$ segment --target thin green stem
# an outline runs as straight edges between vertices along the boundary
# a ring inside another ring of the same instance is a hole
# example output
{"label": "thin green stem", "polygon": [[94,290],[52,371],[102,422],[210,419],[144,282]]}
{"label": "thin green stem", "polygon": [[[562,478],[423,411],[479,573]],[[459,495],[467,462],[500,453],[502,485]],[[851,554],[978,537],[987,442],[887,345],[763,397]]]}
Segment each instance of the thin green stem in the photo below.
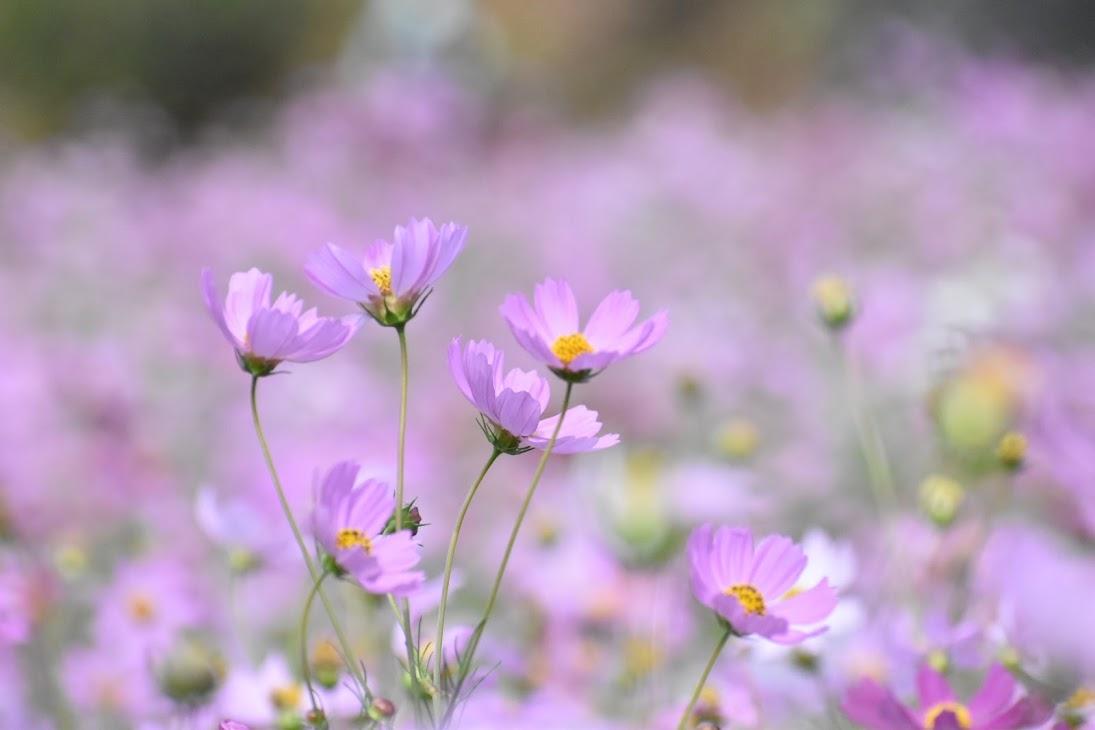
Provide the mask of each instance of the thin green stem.
{"label": "thin green stem", "polygon": [[[250,401],[253,424],[284,515],[292,531],[312,580],[317,580],[319,574],[304,541],[302,534],[292,513],[274,463],[260,420],[257,404],[257,392],[258,376],[253,376],[250,391]],[[352,674],[359,683],[364,696],[368,691],[364,674],[354,657],[348,638],[343,630],[330,601],[323,591],[319,588],[318,593],[340,645],[345,660]]]}
{"label": "thin green stem", "polygon": [[308,691],[310,703],[314,711],[319,711],[315,699],[316,694],[313,686],[307,648],[308,622],[314,600],[324,580],[331,574],[327,571],[323,571],[315,581],[306,599],[302,613],[299,630],[301,653],[301,670]]}
{"label": "thin green stem", "polygon": [[461,507],[451,537],[445,560],[442,587],[434,645],[434,681],[435,685],[434,704],[435,715],[440,715],[442,696],[443,644],[447,601],[454,559],[463,524],[471,503],[487,473],[502,452],[498,448],[494,448],[475,481],[470,487]]}
{"label": "thin green stem", "polygon": [[841,341],[836,341],[838,353],[844,374],[849,407],[862,454],[867,467],[869,483],[880,511],[895,508],[897,501],[895,482],[882,439],[872,413],[864,401],[857,367],[854,360]]}
{"label": "thin green stem", "polygon": [[567,382],[560,414],[554,430],[542,454],[511,531],[483,616],[469,639],[458,669],[458,677],[452,700],[440,725],[444,728],[451,719],[460,690],[470,669],[478,644],[491,615],[518,535],[549,458],[554,448],[570,403],[573,387],[573,382]]}
{"label": "thin green stem", "polygon": [[[400,352],[400,367],[401,379],[397,457],[395,527],[396,533],[402,529],[405,470],[405,456],[409,378],[409,362],[407,340],[404,326],[400,325],[395,328],[398,337]],[[401,623],[404,636],[408,662],[408,670],[411,680],[411,690],[417,694],[419,684],[415,648],[410,622],[409,602],[404,598],[401,603],[402,609]]]}
{"label": "thin green stem", "polygon": [[682,714],[677,726],[677,730],[686,730],[688,721],[700,696],[708,678],[717,660],[724,648],[732,633],[732,629],[728,626],[717,643],[713,652],[709,659],[686,707]]}
{"label": "thin green stem", "polygon": [[399,429],[397,451],[397,473],[396,496],[395,529],[398,533],[402,528],[404,487],[404,473],[409,373],[409,363],[407,341],[405,330],[403,326],[398,326],[396,330],[399,342],[401,381],[399,419]]}

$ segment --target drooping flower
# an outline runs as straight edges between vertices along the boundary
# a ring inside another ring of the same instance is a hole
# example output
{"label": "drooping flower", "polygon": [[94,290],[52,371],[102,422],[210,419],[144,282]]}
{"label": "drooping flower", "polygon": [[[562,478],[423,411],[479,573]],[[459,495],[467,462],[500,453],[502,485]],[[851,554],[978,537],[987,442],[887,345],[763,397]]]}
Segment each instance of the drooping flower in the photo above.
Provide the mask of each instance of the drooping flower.
{"label": "drooping flower", "polygon": [[206,305],[214,320],[235,349],[242,368],[255,375],[268,375],[281,361],[306,362],[318,360],[333,354],[347,343],[360,324],[360,318],[351,316],[337,318],[317,316],[315,308],[303,311],[303,302],[295,295],[283,291],[271,304],[272,276],[255,268],[233,274],[229,281],[228,293],[222,304],[216,288],[211,270],[207,268],[202,270],[202,286]]}
{"label": "drooping flower", "polygon": [[[486,341],[470,341],[463,348],[458,337],[450,343],[448,355],[450,370],[459,390],[483,415],[487,422],[484,430],[495,446],[510,453],[529,448],[545,450],[560,416],[541,418],[550,401],[550,384],[534,371],[504,370],[504,353]],[[598,413],[578,404],[568,409],[553,449],[555,453],[577,453],[607,448],[620,442],[618,434],[599,435],[602,425],[597,419]]]}
{"label": "drooping flower", "polygon": [[604,298],[591,315],[584,328],[580,327],[578,309],[575,297],[568,283],[548,278],[535,288],[533,304],[522,294],[510,294],[503,303],[500,311],[518,342],[531,354],[566,381],[583,382],[616,361],[647,350],[661,339],[668,325],[668,314],[662,311],[632,327],[639,310],[639,304],[629,291],[614,291]]}
{"label": "drooping flower", "polygon": [[815,626],[828,617],[838,603],[836,593],[825,578],[806,590],[792,591],[807,562],[806,554],[791,539],[781,535],[769,535],[755,545],[749,529],[712,526],[706,523],[692,532],[687,545],[693,593],[700,602],[714,610],[739,635],[757,634],[777,643],[795,644],[825,631],[826,627]]}
{"label": "drooping flower", "polygon": [[340,568],[350,574],[370,593],[406,595],[418,587],[424,579],[423,572],[412,570],[421,561],[418,547],[413,541],[410,529],[386,534],[386,528],[395,508],[395,500],[387,484],[373,479],[359,481],[360,465],[348,461],[336,464],[321,479],[316,488],[316,505],[313,514],[313,531],[321,546]]}
{"label": "drooping flower", "polygon": [[1049,718],[1049,709],[1030,697],[1017,698],[1017,683],[1003,666],[995,664],[989,670],[980,689],[966,702],[960,701],[944,676],[924,664],[916,676],[919,701],[916,707],[910,708],[899,701],[890,690],[869,679],[860,680],[847,691],[841,707],[850,719],[870,730],[1013,730],[1038,726]]}
{"label": "drooping flower", "polygon": [[438,228],[428,217],[420,220],[412,218],[406,226],[396,226],[391,243],[380,238],[367,248],[363,258],[357,258],[335,244],[328,244],[313,255],[305,267],[306,273],[315,284],[332,295],[356,302],[384,326],[402,326],[416,314],[418,305],[428,293],[431,287],[446,271],[463,248],[467,237],[467,227],[450,222]]}

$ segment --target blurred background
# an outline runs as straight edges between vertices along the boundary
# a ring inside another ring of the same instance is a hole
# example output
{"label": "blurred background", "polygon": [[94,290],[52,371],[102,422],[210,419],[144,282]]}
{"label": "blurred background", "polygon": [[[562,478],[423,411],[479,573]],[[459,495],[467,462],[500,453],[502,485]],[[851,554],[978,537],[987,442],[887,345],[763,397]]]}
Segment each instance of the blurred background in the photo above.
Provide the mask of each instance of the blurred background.
{"label": "blurred background", "polygon": [[[532,367],[496,314],[503,297],[553,275],[571,280],[586,315],[611,288],[632,288],[647,313],[669,309],[670,333],[652,352],[618,365],[579,392],[623,444],[605,453],[554,459],[521,542],[485,658],[497,668],[466,709],[466,727],[672,727],[717,635],[713,619],[692,600],[681,550],[689,530],[705,519],[804,538],[815,569],[842,589],[841,609],[824,641],[785,652],[742,641],[713,675],[697,716],[727,728],[851,727],[838,708],[850,682],[874,677],[909,697],[918,665],[942,667],[964,692],[975,687],[991,662],[1000,659],[1074,727],[1085,727],[1095,696],[1095,360],[1095,12],[1082,0],[889,3],[864,0],[668,0],[535,3],[503,0],[5,0],[0,5],[0,315],[0,726],[27,728],[207,728],[230,716],[260,727],[302,727],[296,626],[307,580],[279,514],[247,416],[247,381],[200,301],[198,272],[209,265],[223,291],[230,273],[257,266],[328,315],[353,311],[310,285],[301,270],[310,253],[329,240],[355,252],[414,215],[469,225],[469,244],[412,326],[408,494],[419,498],[426,573],[437,576],[456,506],[487,453],[469,408],[452,386],[443,354],[451,337],[490,338],[515,366]],[[264,381],[260,407],[297,514],[308,515],[314,471],[351,457],[380,478],[393,478],[398,376],[394,336],[367,325],[339,355]],[[450,626],[475,620],[532,466],[528,457],[503,460],[491,474],[466,529]],[[385,607],[344,586],[338,596],[378,694],[406,702]],[[315,618],[308,655],[317,669],[331,668],[327,625]]]}

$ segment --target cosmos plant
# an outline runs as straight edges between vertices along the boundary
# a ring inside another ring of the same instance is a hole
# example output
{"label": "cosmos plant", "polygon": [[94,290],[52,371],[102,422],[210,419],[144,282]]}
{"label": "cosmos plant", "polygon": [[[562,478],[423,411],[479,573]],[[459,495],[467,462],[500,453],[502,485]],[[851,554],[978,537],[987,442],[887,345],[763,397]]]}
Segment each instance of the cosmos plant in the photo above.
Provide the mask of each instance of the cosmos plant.
{"label": "cosmos plant", "polygon": [[[446,650],[424,651],[413,625],[408,597],[421,588],[425,575],[416,569],[421,557],[413,539],[421,525],[419,506],[405,503],[406,406],[408,394],[408,325],[464,246],[468,229],[451,222],[438,227],[430,219],[415,220],[396,228],[392,241],[376,241],[360,261],[331,243],[313,255],[305,270],[323,291],[354,302],[374,321],[397,332],[401,364],[400,403],[394,493],[385,482],[366,476],[356,462],[341,462],[317,478],[310,530],[318,552],[312,553],[288,501],[259,417],[257,387],[260,380],[274,374],[283,361],[303,363],[328,357],[343,347],[359,327],[359,317],[321,318],[313,308],[305,312],[298,297],[285,292],[270,304],[271,277],[255,269],[231,276],[227,298],[221,303],[208,268],[202,275],[202,287],[210,314],[232,346],[241,368],[250,376],[253,425],[285,517],[312,578],[301,621],[301,648],[306,687],[307,723],[327,728],[329,711],[308,670],[306,626],[314,600],[318,596],[338,641],[342,659],[351,668],[361,717],[375,723],[389,721],[395,711],[378,712],[389,701],[376,697],[336,608],[322,588],[328,577],[351,581],[366,592],[387,596],[401,632],[405,653],[404,669],[416,720],[447,728],[475,684],[477,650],[498,598],[519,533],[551,453],[575,454],[608,448],[620,442],[618,434],[602,434],[597,412],[571,402],[572,389],[619,360],[651,348],[664,334],[668,320],[664,312],[632,328],[640,304],[627,292],[613,292],[597,307],[583,331],[579,330],[577,304],[567,282],[549,280],[537,287],[534,307],[517,295],[508,296],[500,311],[522,346],[543,361],[565,384],[559,413],[546,417],[551,395],[550,383],[536,371],[504,370],[504,353],[487,341],[451,341],[448,365],[457,388],[480,414],[479,423],[491,447],[489,458],[470,488],[453,529],[443,575],[434,645]],[[445,642],[445,616],[461,528],[477,490],[499,455],[521,455],[533,449],[541,454],[506,544],[481,620],[450,650]],[[285,709],[291,713],[299,701],[295,693]],[[238,727],[236,720],[225,720],[221,727]]]}

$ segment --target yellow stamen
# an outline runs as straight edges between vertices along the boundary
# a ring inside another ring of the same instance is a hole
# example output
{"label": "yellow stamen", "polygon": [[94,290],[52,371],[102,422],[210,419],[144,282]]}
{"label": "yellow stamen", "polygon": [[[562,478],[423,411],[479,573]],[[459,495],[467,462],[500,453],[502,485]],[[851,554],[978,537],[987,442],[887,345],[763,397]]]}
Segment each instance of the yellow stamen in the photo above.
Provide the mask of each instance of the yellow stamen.
{"label": "yellow stamen", "polygon": [[580,355],[594,352],[594,348],[582,333],[574,333],[558,337],[551,347],[552,352],[561,360],[565,367]]}
{"label": "yellow stamen", "polygon": [[270,691],[269,698],[270,702],[278,711],[283,712],[294,710],[299,707],[302,697],[302,690],[299,684],[292,684],[274,688]]}
{"label": "yellow stamen", "polygon": [[1090,706],[1095,706],[1095,689],[1085,687],[1081,687],[1074,692],[1064,703],[1064,707],[1069,710],[1076,711],[1084,710]]}
{"label": "yellow stamen", "polygon": [[127,607],[130,615],[136,622],[143,624],[149,623],[155,618],[156,610],[155,604],[151,598],[142,593],[134,593],[129,596]]}
{"label": "yellow stamen", "polygon": [[957,702],[948,700],[932,705],[925,713],[923,719],[923,725],[926,730],[934,730],[936,723],[942,714],[950,712],[954,715],[959,726],[963,730],[969,730],[972,726],[972,719],[971,714],[967,707]]}
{"label": "yellow stamen", "polygon": [[368,273],[378,288],[382,296],[388,296],[392,294],[392,278],[390,266],[380,266],[380,267],[369,269]]}
{"label": "yellow stamen", "polygon": [[758,589],[751,585],[745,584],[739,584],[730,587],[724,590],[724,594],[737,598],[743,609],[748,613],[756,615],[764,615],[766,610],[764,598]]}
{"label": "yellow stamen", "polygon": [[336,538],[336,546],[340,549],[348,549],[354,547],[361,547],[365,553],[371,555],[373,550],[373,544],[370,538],[360,530],[353,528],[345,528],[338,531]]}

